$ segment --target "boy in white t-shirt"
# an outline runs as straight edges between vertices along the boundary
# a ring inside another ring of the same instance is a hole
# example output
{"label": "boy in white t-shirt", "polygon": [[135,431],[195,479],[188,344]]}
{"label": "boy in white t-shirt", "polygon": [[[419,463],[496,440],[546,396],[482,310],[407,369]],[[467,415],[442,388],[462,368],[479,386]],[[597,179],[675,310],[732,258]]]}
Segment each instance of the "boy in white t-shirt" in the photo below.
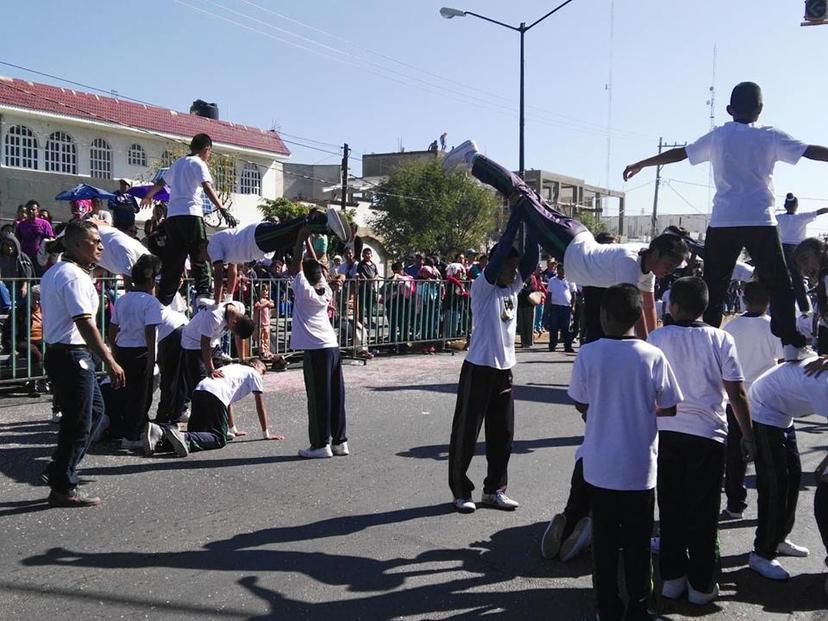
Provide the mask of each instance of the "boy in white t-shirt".
{"label": "boy in white t-shirt", "polygon": [[791,193],[787,193],[784,204],[785,212],[777,217],[779,235],[795,294],[798,307],[801,313],[808,313],[811,307],[803,277],[794,260],[793,255],[796,248],[807,236],[807,225],[812,222],[819,216],[828,213],[828,208],[822,208],[812,212],[798,213],[798,198]]}
{"label": "boy in white t-shirt", "polygon": [[267,413],[263,398],[264,388],[262,378],[267,372],[267,366],[256,357],[241,364],[230,364],[222,368],[223,374],[218,377],[209,377],[202,380],[193,392],[192,401],[192,413],[188,422],[188,431],[183,433],[174,425],[161,425],[148,422],[141,436],[146,455],[150,455],[166,446],[181,458],[187,456],[190,452],[223,448],[229,439],[228,422],[232,417],[232,405],[251,393],[254,394],[263,440],[283,440],[285,436],[271,433],[268,427]]}
{"label": "boy in white t-shirt", "polygon": [[[350,455],[346,432],[345,387],[339,345],[336,334],[328,316],[328,310],[333,294],[324,277],[322,265],[316,260],[313,248],[309,240],[311,228],[305,224],[298,233],[289,270],[293,278],[294,301],[290,345],[292,349],[303,350],[303,367],[308,406],[310,447],[299,450],[299,456],[306,458],[325,458]],[[309,257],[303,260],[303,245],[306,249]]]}
{"label": "boy in white t-shirt", "polygon": [[693,165],[709,161],[712,165],[716,189],[710,223],[706,233],[704,277],[709,289],[710,303],[703,319],[710,325],[720,327],[730,277],[742,248],[746,247],[757,267],[760,279],[769,291],[772,329],[786,348],[786,359],[799,359],[813,355],[805,346],[805,337],[797,331],[795,320],[795,297],[776,226],[772,172],[777,161],[795,164],[803,157],[828,162],[828,148],[805,144],[774,128],[754,125],[763,109],[761,89],[756,83],[742,82],[734,87],[727,110],[734,120],[716,128],[690,145],[669,150],[626,167],[622,176],[627,181],[645,167],[663,165],[688,159]]}
{"label": "boy in white t-shirt", "polygon": [[716,579],[717,555],[717,531],[727,432],[725,402],[728,397],[743,434],[742,445],[746,458],[751,458],[754,452],[749,410],[743,384],[744,377],[732,336],[698,321],[707,306],[707,287],[699,277],[683,277],[674,282],[671,292],[671,310],[675,323],[654,331],[647,340],[662,351],[675,370],[684,398],[673,418],[659,420],[658,497],[660,520],[660,567],[663,597],[678,599],[687,591],[689,603],[701,605],[714,601],[718,594]]}
{"label": "boy in white t-shirt", "polygon": [[481,504],[503,510],[514,510],[519,504],[507,496],[508,468],[514,432],[514,405],[512,389],[512,368],[516,364],[515,349],[517,296],[538,262],[538,241],[530,228],[523,258],[512,245],[522,220],[518,211],[513,213],[500,239],[492,251],[482,276],[473,281],[470,293],[473,326],[469,350],[461,369],[449,447],[448,479],[455,509],[464,514],[477,510],[471,496],[474,486],[466,474],[475,450],[481,426],[485,421],[486,437],[487,476],[484,481]]}
{"label": "boy in white t-shirt", "polygon": [[756,439],[756,484],[758,495],[758,519],[754,548],[749,560],[750,568],[765,577],[776,580],[786,580],[791,576],[776,559],[777,556],[805,557],[809,554],[808,550],[791,542],[788,537],[793,528],[801,478],[801,463],[797,445],[793,418],[815,414],[828,417],[828,376],[808,376],[806,366],[813,360],[785,363],[771,368],[754,381],[749,393],[754,432]]}
{"label": "boy in white t-shirt", "polygon": [[[770,318],[767,314],[769,299],[767,291],[759,281],[750,281],[744,284],[744,296],[747,312],[731,320],[723,329],[733,337],[745,377],[744,381],[745,391],[749,390],[754,380],[768,369],[776,365],[783,355],[781,341],[773,335],[770,329]],[[727,504],[721,515],[722,519],[741,519],[746,506],[747,491],[744,485],[746,466],[740,447],[741,439],[741,432],[729,403],[726,409],[728,426],[725,485]]]}
{"label": "boy in white t-shirt", "polygon": [[[601,321],[605,337],[582,346],[573,366],[568,393],[585,419],[586,425],[581,453],[584,479],[589,485],[593,516],[593,581],[599,617],[603,619],[648,619],[647,604],[651,587],[650,537],[652,531],[658,448],[657,417],[674,415],[682,396],[669,362],[656,347],[635,338],[633,329],[642,312],[639,292],[633,284],[620,284],[608,288],[602,299]],[[618,593],[619,549],[624,553],[624,577],[628,598],[626,609]]]}

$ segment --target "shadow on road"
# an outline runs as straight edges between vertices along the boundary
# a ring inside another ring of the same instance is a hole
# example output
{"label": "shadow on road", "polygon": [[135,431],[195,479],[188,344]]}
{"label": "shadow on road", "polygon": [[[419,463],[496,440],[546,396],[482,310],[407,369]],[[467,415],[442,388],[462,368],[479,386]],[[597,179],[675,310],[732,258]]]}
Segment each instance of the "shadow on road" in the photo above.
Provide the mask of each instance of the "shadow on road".
{"label": "shadow on road", "polygon": [[[565,387],[558,387],[536,384],[530,385],[516,385],[512,388],[515,401],[527,401],[543,403],[571,405],[572,401],[567,394]],[[377,392],[390,392],[413,391],[435,392],[456,395],[457,391],[457,382],[441,384],[431,384],[409,385],[375,387],[370,390]]]}

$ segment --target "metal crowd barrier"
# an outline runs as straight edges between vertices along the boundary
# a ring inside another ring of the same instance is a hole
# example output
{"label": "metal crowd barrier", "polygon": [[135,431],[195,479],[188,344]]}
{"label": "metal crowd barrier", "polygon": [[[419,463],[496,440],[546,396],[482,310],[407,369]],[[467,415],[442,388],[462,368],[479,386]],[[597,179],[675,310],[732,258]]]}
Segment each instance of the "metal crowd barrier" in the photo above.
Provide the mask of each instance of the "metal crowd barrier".
{"label": "metal crowd barrier", "polygon": [[[471,284],[440,280],[410,280],[380,279],[372,281],[352,279],[334,285],[334,297],[329,309],[329,318],[337,333],[343,355],[359,359],[365,351],[392,350],[397,354],[417,345],[446,349],[449,342],[467,340],[471,327],[471,312],[468,292]],[[39,279],[2,278],[8,290],[10,303],[0,311],[0,384],[19,383],[45,379],[43,360],[45,352],[41,326],[33,325],[35,304],[30,288],[39,283]],[[293,311],[293,294],[290,278],[250,279],[238,296],[257,325],[250,346],[250,355],[262,355],[261,329],[255,307],[265,287],[269,287],[269,296],[275,306],[270,311],[269,350],[273,355],[301,353],[290,348]],[[109,342],[108,327],[111,308],[124,292],[121,278],[100,278],[95,281],[100,297],[99,312],[96,321],[105,341]],[[195,297],[191,282],[186,281],[183,293],[191,314]],[[222,348],[227,355],[237,356],[229,337],[222,340]]]}

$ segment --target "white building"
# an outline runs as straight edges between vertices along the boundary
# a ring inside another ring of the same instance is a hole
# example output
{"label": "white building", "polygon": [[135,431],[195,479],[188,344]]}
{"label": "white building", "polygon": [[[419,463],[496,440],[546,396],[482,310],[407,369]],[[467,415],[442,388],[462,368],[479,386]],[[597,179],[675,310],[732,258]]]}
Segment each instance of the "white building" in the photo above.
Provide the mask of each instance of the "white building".
{"label": "white building", "polygon": [[115,189],[119,178],[148,182],[160,166],[168,165],[173,156],[186,149],[192,136],[198,133],[208,133],[214,141],[214,152],[229,157],[220,178],[213,179],[217,188],[230,194],[233,214],[243,223],[262,218],[256,207],[262,199],[283,196],[282,163],[291,155],[278,133],[221,120],[23,80],[0,77],[0,218],[13,218],[17,205],[33,197],[49,208],[57,220],[68,219],[68,206],[55,204],[52,199],[58,192],[82,182],[108,189]]}

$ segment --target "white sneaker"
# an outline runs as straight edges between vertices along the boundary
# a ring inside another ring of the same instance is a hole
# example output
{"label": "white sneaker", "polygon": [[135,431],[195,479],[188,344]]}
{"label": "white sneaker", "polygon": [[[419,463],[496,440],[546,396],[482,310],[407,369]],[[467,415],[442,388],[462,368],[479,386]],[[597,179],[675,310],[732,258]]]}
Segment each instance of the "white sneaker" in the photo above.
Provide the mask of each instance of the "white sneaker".
{"label": "white sneaker", "polygon": [[662,597],[674,600],[680,599],[688,588],[687,576],[681,576],[683,577],[663,581],[661,592]]}
{"label": "white sneaker", "polygon": [[585,550],[591,544],[592,526],[591,517],[585,517],[578,521],[573,531],[567,539],[561,543],[560,558],[562,562],[568,562]]}
{"label": "white sneaker", "polygon": [[688,602],[695,605],[704,606],[714,601],[719,596],[719,587],[718,583],[714,583],[713,589],[708,593],[695,590],[691,585],[688,585]]}
{"label": "white sneaker", "polygon": [[565,515],[561,513],[554,516],[548,525],[543,535],[541,543],[541,554],[544,559],[554,559],[559,553],[562,541],[562,536],[566,523],[566,519]]}
{"label": "white sneaker", "polygon": [[141,437],[142,445],[145,455],[152,455],[157,445],[164,437],[163,429],[157,424],[148,422],[143,429]]}
{"label": "white sneaker", "polygon": [[350,454],[348,445],[347,441],[343,441],[342,443],[338,444],[334,444],[331,446],[332,454],[335,456],[346,456]]}
{"label": "white sneaker", "polygon": [[306,449],[300,449],[298,452],[299,456],[308,459],[314,459],[331,458],[333,454],[330,444],[320,448],[314,448],[310,447]]}
{"label": "white sneaker", "polygon": [[474,158],[479,152],[475,140],[467,140],[456,147],[443,157],[442,162],[442,167],[445,173],[449,173],[457,169],[469,172],[472,167]]}
{"label": "white sneaker", "polygon": [[782,581],[791,578],[789,573],[776,559],[770,560],[765,558],[752,551],[749,556],[749,568],[769,579]]}
{"label": "white sneaker", "polygon": [[788,539],[786,539],[778,545],[776,551],[780,556],[804,558],[809,556],[809,549],[795,544]]}
{"label": "white sneaker", "polygon": [[498,491],[490,494],[483,493],[481,497],[481,504],[485,505],[485,506],[502,510],[507,510],[511,511],[519,507],[519,503],[511,499],[502,491]]}
{"label": "white sneaker", "polygon": [[167,425],[163,427],[164,437],[172,446],[177,457],[186,457],[189,453],[189,447],[185,435],[174,425]]}
{"label": "white sneaker", "polygon": [[333,207],[329,207],[327,211],[327,221],[328,227],[343,243],[348,242],[350,235],[350,226],[345,219],[343,214]]}
{"label": "white sneaker", "polygon": [[743,512],[739,512],[731,511],[726,508],[721,511],[719,518],[720,521],[735,520],[741,520],[743,517]]}
{"label": "white sneaker", "polygon": [[476,510],[476,506],[474,502],[470,499],[466,498],[455,498],[453,501],[453,505],[456,510],[460,513],[467,514],[472,513]]}
{"label": "white sneaker", "polygon": [[805,360],[814,357],[818,355],[813,349],[807,346],[799,347],[791,345],[784,345],[783,350],[783,357],[786,362]]}
{"label": "white sneaker", "polygon": [[57,424],[59,424],[62,418],[62,413],[59,411],[53,411],[51,415],[51,422]]}

